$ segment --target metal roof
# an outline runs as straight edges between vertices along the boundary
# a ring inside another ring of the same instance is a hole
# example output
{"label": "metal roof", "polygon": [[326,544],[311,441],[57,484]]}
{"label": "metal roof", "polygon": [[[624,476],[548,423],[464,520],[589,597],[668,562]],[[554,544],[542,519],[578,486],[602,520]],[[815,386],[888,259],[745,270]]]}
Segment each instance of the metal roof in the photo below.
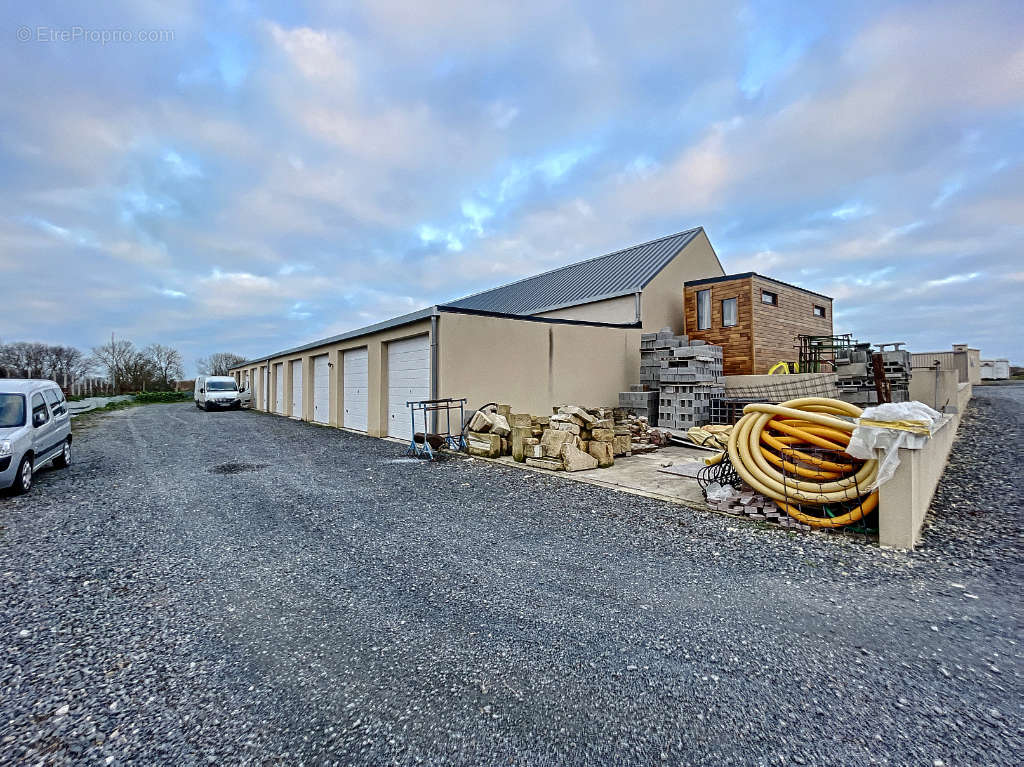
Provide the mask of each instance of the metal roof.
{"label": "metal roof", "polygon": [[447,306],[512,314],[531,314],[631,294],[642,289],[701,231],[701,227],[692,229],[560,268],[449,302]]}

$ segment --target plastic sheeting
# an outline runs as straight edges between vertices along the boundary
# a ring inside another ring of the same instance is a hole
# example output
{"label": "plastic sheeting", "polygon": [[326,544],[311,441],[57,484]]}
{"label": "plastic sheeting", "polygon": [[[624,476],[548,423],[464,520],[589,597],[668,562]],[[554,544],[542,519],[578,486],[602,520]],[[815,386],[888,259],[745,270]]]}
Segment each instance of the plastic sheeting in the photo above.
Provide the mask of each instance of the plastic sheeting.
{"label": "plastic sheeting", "polygon": [[866,460],[877,457],[876,450],[881,452],[876,480],[868,490],[874,490],[893,476],[900,462],[898,448],[919,449],[926,444],[935,428],[943,418],[942,414],[922,403],[916,402],[889,403],[865,409],[858,420],[846,451],[852,457]]}

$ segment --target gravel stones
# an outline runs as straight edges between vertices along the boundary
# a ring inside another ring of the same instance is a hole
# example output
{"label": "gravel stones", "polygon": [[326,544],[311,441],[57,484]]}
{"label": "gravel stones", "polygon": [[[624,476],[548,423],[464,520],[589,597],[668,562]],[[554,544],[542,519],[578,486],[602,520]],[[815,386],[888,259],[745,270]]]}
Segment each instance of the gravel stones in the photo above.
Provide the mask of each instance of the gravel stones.
{"label": "gravel stones", "polygon": [[[76,421],[76,463],[66,470],[41,472],[30,496],[0,498],[0,763],[198,765],[248,762],[325,764],[508,763],[551,764],[1012,764],[1021,752],[1021,532],[1024,387],[979,387],[967,413],[919,551],[907,554],[826,535],[784,535],[695,510],[481,461],[397,462],[405,446],[253,412],[204,413],[186,405],[150,405]],[[266,466],[256,471],[216,474],[210,468],[230,463]]]}

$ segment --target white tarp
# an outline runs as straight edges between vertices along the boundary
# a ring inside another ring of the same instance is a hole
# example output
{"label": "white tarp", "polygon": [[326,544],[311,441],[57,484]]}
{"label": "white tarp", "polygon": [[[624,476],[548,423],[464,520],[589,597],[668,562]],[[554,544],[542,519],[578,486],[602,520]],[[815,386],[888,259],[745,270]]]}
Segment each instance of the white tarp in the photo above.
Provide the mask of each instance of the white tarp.
{"label": "white tarp", "polygon": [[925,445],[943,418],[942,414],[922,403],[916,402],[888,403],[865,409],[857,422],[846,451],[852,458],[867,459],[876,458],[876,451],[881,451],[877,477],[870,490],[877,488],[893,476],[899,464],[899,448],[920,449]]}

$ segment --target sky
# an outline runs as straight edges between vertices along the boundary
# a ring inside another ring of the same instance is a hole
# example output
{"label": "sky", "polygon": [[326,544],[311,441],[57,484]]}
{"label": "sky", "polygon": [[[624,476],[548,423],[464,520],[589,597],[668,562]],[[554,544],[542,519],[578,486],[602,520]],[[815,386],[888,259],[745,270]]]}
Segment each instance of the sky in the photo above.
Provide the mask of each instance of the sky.
{"label": "sky", "polygon": [[902,341],[922,352],[967,342],[989,356],[1024,363],[1024,3],[1011,2],[687,2],[599,3],[552,0],[396,2],[42,2],[0,9],[0,339],[73,344],[87,350],[115,333],[142,345],[158,342],[179,347],[192,374],[195,359],[221,350],[256,357],[695,226],[704,227],[727,272],[755,271],[835,297],[835,329],[875,343]]}

